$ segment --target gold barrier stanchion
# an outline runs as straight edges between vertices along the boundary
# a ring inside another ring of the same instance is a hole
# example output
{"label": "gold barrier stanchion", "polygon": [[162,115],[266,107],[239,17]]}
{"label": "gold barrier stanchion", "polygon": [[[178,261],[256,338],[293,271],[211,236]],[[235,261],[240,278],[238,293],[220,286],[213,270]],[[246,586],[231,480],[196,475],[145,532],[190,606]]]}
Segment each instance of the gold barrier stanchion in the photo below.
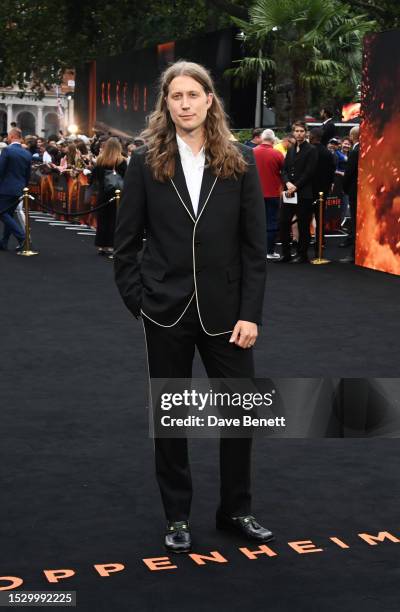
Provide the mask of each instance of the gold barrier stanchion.
{"label": "gold barrier stanchion", "polygon": [[32,256],[37,255],[40,253],[31,249],[30,224],[29,211],[29,199],[30,197],[29,192],[29,188],[23,188],[23,197],[25,217],[25,232],[26,236],[24,246],[22,250],[17,253],[18,255],[25,256]]}
{"label": "gold barrier stanchion", "polygon": [[323,243],[324,227],[324,192],[319,192],[319,225],[318,238],[317,236],[318,242],[318,257],[310,261],[313,264],[318,265],[330,263],[330,260],[322,258]]}
{"label": "gold barrier stanchion", "polygon": [[121,190],[117,189],[115,191],[116,206],[117,210],[118,211],[120,203],[121,194]]}

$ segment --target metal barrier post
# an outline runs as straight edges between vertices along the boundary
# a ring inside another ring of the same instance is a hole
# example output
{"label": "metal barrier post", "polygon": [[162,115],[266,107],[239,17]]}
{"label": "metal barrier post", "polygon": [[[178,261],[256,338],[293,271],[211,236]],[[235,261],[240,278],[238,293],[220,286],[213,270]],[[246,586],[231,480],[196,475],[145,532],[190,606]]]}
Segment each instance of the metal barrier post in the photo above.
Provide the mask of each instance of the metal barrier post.
{"label": "metal barrier post", "polygon": [[318,265],[330,263],[330,260],[326,259],[322,257],[323,244],[324,226],[324,193],[319,191],[319,226],[318,237],[316,237],[318,240],[318,257],[310,261],[313,264]]}
{"label": "metal barrier post", "polygon": [[23,188],[23,197],[25,217],[25,232],[26,236],[24,246],[22,250],[17,253],[18,255],[25,256],[32,256],[40,254],[36,251],[33,251],[31,247],[30,225],[29,210],[29,188]]}

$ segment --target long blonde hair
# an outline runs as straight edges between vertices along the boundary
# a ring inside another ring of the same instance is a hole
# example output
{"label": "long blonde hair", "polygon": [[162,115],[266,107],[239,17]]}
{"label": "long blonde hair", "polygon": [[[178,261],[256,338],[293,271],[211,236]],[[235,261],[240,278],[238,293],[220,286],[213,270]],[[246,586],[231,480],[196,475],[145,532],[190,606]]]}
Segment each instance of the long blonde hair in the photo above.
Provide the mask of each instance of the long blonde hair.
{"label": "long blonde hair", "polygon": [[198,82],[207,94],[212,93],[212,102],[207,114],[204,126],[205,136],[205,151],[207,162],[213,173],[223,178],[236,177],[247,170],[247,164],[237,146],[230,140],[231,136],[226,115],[222,103],[215,90],[212,79],[207,69],[198,64],[184,61],[178,61],[165,70],[161,76],[159,92],[155,109],[149,117],[148,128],[142,133],[148,145],[146,160],[151,169],[155,179],[163,182],[173,177],[175,173],[175,157],[178,151],[175,127],[167,107],[166,99],[171,81],[178,76],[189,76]]}
{"label": "long blonde hair", "polygon": [[101,152],[96,161],[96,165],[106,167],[112,168],[116,166],[123,161],[122,151],[122,147],[120,141],[114,137],[110,137],[104,144]]}

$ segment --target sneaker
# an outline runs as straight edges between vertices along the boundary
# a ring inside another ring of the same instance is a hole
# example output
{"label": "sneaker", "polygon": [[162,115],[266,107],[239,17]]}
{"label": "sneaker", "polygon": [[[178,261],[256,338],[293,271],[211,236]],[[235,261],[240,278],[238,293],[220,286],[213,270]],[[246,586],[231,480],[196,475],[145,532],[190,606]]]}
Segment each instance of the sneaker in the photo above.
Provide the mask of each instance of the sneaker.
{"label": "sneaker", "polygon": [[276,260],[280,258],[280,255],[276,252],[272,252],[274,253],[267,253],[267,259],[270,260]]}

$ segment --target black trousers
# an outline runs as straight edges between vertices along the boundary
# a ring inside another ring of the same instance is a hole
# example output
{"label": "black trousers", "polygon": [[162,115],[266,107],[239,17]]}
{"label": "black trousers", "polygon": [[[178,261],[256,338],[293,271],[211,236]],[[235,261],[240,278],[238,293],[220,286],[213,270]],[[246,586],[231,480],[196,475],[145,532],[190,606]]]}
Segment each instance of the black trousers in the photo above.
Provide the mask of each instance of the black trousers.
{"label": "black trousers", "polygon": [[[254,377],[253,349],[243,349],[229,343],[230,333],[217,336],[209,336],[202,330],[194,298],[186,313],[175,326],[168,328],[160,327],[143,317],[147,345],[149,372],[151,378],[192,378],[192,366],[196,345],[209,378],[249,378]],[[188,520],[192,496],[192,483],[188,452],[187,438],[155,438],[155,453],[156,473],[167,520]],[[238,516],[250,513],[251,498],[250,485],[251,457],[251,438],[220,438],[220,510],[231,516]]]}
{"label": "black trousers", "polygon": [[292,219],[296,214],[298,223],[299,235],[297,254],[301,257],[307,258],[308,249],[310,242],[310,225],[313,211],[312,204],[312,198],[308,199],[299,199],[298,204],[291,204],[283,203],[281,209],[280,227],[282,244],[282,252],[283,256],[290,256],[290,232]]}

